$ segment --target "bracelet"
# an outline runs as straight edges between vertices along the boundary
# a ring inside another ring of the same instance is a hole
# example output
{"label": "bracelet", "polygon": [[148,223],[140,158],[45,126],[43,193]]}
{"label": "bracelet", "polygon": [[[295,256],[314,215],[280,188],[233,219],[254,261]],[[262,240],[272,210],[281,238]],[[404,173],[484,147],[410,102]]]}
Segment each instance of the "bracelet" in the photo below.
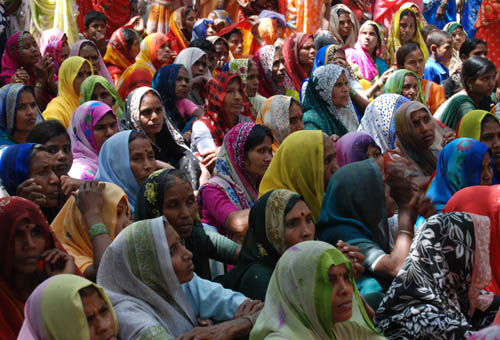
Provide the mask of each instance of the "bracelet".
{"label": "bracelet", "polygon": [[105,234],[109,235],[109,233],[108,229],[105,224],[101,223],[97,223],[90,227],[88,233],[91,240],[92,242],[95,237],[100,235]]}
{"label": "bracelet", "polygon": [[248,315],[244,315],[246,316],[242,316],[241,318],[249,320],[251,323],[253,329],[255,322],[255,321],[253,317]]}
{"label": "bracelet", "polygon": [[409,235],[409,236],[413,238],[414,236],[415,235],[411,232],[406,230],[400,230],[396,233],[400,234],[400,233]]}
{"label": "bracelet", "polygon": [[355,89],[351,88],[350,91],[350,97],[353,97],[357,95],[357,93]]}

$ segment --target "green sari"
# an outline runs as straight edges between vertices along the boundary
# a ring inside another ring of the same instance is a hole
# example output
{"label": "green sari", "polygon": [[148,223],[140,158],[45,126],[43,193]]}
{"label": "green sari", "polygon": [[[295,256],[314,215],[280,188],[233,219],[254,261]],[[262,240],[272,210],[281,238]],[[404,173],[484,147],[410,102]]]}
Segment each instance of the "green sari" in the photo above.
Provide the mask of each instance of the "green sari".
{"label": "green sari", "polygon": [[448,103],[442,112],[437,118],[443,123],[455,131],[461,119],[469,112],[475,110],[483,110],[490,111],[490,105],[492,101],[490,97],[484,97],[479,106],[467,95],[462,94],[458,94],[452,97],[451,97]]}
{"label": "green sari", "polygon": [[122,99],[112,84],[107,80],[103,77],[98,75],[92,75],[83,81],[81,85],[80,93],[80,97],[79,101],[80,105],[86,102],[93,100],[98,100],[92,98],[93,93],[96,85],[98,84],[102,86],[112,97],[114,101],[114,105],[112,107],[113,111],[118,119],[123,116],[124,108],[124,103]]}

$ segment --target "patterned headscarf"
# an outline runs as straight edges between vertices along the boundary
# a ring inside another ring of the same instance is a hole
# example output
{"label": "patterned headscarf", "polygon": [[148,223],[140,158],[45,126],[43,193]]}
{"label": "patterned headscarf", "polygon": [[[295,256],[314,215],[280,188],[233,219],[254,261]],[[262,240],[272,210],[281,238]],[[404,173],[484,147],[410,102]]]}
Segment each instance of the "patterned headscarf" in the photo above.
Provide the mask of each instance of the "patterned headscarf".
{"label": "patterned headscarf", "polygon": [[[123,32],[125,28],[120,28],[112,34],[107,46],[106,52],[103,58],[104,62],[109,65],[119,67],[122,71],[135,62],[135,58],[130,53],[130,49],[127,43]],[[130,31],[135,32],[134,30],[130,29]]]}
{"label": "patterned headscarf", "polygon": [[283,46],[283,54],[285,61],[286,72],[290,77],[294,86],[295,90],[300,91],[302,84],[303,80],[309,77],[307,73],[299,63],[299,51],[309,38],[313,39],[313,35],[302,33],[294,33],[286,39]]}
{"label": "patterned headscarf", "polygon": [[276,51],[276,47],[272,45],[266,45],[259,49],[255,54],[253,58],[257,65],[259,73],[259,86],[258,93],[265,97],[270,97],[274,95],[285,95],[287,89],[294,89],[291,80],[286,72],[285,77],[284,84],[277,84],[273,81],[272,76],[273,61],[275,56]]}
{"label": "patterned headscarf", "polygon": [[271,129],[274,138],[273,143],[273,152],[276,152],[279,146],[290,133],[290,128],[289,115],[292,98],[288,96],[276,95],[265,100],[262,106],[261,112],[256,119],[256,123],[264,125]]}
{"label": "patterned headscarf", "polygon": [[31,34],[26,31],[24,32],[19,32],[15,33],[7,40],[1,62],[1,67],[0,80],[5,84],[9,84],[12,76],[15,74],[18,68],[23,67],[30,77],[30,86],[34,86],[36,82],[36,76],[33,67],[23,64],[22,59],[20,55],[20,48],[22,39],[25,34]]}

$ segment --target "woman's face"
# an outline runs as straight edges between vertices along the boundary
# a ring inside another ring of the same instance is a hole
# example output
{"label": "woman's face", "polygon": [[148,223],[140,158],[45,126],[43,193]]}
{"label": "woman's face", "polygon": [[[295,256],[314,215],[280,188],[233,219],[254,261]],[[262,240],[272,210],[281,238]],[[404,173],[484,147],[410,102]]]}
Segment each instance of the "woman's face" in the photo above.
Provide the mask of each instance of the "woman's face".
{"label": "woman's face", "polygon": [[168,243],[172,265],[177,278],[180,284],[188,282],[193,278],[194,272],[194,266],[192,260],[193,257],[191,252],[185,248],[181,242],[181,238],[175,230],[170,224],[166,224],[165,231]]}
{"label": "woman's face", "polygon": [[73,158],[70,139],[67,134],[60,134],[50,139],[43,145],[47,150],[49,154],[53,156],[54,162],[53,169],[58,178],[63,175],[67,175],[71,167],[73,162]]}
{"label": "woman's face", "polygon": [[32,66],[36,64],[40,61],[42,57],[37,43],[31,34],[25,32],[22,36],[19,46],[19,52],[21,59],[22,64]]}
{"label": "woman's face", "polygon": [[[469,53],[468,58],[475,56],[484,57],[482,58],[488,59],[488,50],[486,45],[481,43],[482,44],[479,44]],[[464,61],[467,59],[463,60]]]}
{"label": "woman's face", "polygon": [[195,77],[202,76],[206,76],[207,74],[208,60],[206,55],[204,55],[193,64],[191,69],[193,78]]}
{"label": "woman's face", "polygon": [[257,66],[255,62],[251,60],[249,60],[249,70],[247,76],[246,89],[246,93],[248,97],[254,97],[257,93],[259,85],[258,71]]}
{"label": "woman's face", "polygon": [[289,118],[290,134],[294,132],[304,130],[304,125],[302,120],[303,114],[301,106],[296,102],[292,101],[289,112]]}
{"label": "woman's face", "polygon": [[351,281],[349,272],[344,264],[336,266],[331,266],[328,271],[328,276],[332,286],[331,307],[332,322],[333,324],[346,321],[350,319],[352,315],[352,298],[354,289]]}
{"label": "woman's face", "polygon": [[189,10],[185,18],[184,25],[185,28],[187,32],[191,33],[193,31],[193,27],[196,20],[195,16],[195,12],[193,10]]}
{"label": "woman's face", "polygon": [[41,186],[41,192],[45,195],[46,199],[45,204],[39,206],[44,207],[55,207],[59,206],[59,179],[54,172],[54,160],[48,152],[39,149],[29,161],[29,172],[28,177],[34,179],[37,185]]}
{"label": "woman's face", "polygon": [[416,31],[416,20],[410,14],[400,18],[400,39],[401,45],[403,45],[409,42],[414,38]]}
{"label": "woman's face", "polygon": [[91,97],[91,100],[94,100],[102,102],[106,104],[110,107],[112,107],[115,105],[115,101],[113,97],[111,95],[102,85],[97,83],[98,84],[95,84],[94,90]]}
{"label": "woman's face", "polygon": [[329,137],[323,136],[324,158],[324,189],[326,190],[328,186],[329,181],[331,177],[339,168],[337,163],[336,156],[336,152],[333,141]]}
{"label": "woman's face", "polygon": [[349,96],[350,88],[348,78],[343,71],[340,77],[339,77],[332,90],[332,95],[333,103],[337,108],[346,107],[349,103]]}
{"label": "woman's face", "polygon": [[217,35],[217,30],[216,32],[215,26],[209,23],[206,23],[206,37],[215,36]]}
{"label": "woman's face", "polygon": [[180,67],[176,80],[175,85],[175,95],[176,99],[183,99],[187,97],[189,93],[190,89],[189,82],[189,76],[187,71],[184,67]]}
{"label": "woman's face", "polygon": [[138,137],[129,143],[129,153],[130,167],[133,174],[139,186],[141,186],[144,182],[155,169],[156,162],[154,152],[152,148],[151,143],[146,138]]}
{"label": "woman's face", "polygon": [[453,41],[453,48],[458,51],[459,51],[462,45],[465,41],[466,40],[466,36],[464,31],[461,27],[457,27],[452,33]]}
{"label": "woman's face", "polygon": [[98,150],[100,150],[105,141],[112,136],[118,132],[118,128],[116,119],[113,113],[109,112],[102,117],[95,125],[93,129],[93,136]]}
{"label": "woman's face", "polygon": [[481,124],[481,130],[480,141],[482,142],[490,148],[496,165],[500,165],[500,123],[494,120],[490,120]]}
{"label": "woman's face", "polygon": [[490,152],[486,152],[483,158],[482,165],[481,176],[480,185],[492,185],[493,171],[492,163],[491,160],[491,156]]}
{"label": "woman's face", "polygon": [[125,197],[122,197],[122,198],[118,204],[117,209],[117,217],[116,228],[115,232],[117,236],[125,227],[127,227],[131,222],[129,212],[128,203]]}
{"label": "woman's face", "polygon": [[227,92],[224,97],[223,104],[224,112],[228,115],[237,115],[241,113],[243,108],[243,97],[240,80],[239,78],[233,78],[228,85]]}
{"label": "woman's face", "polygon": [[141,126],[145,133],[150,139],[154,140],[154,136],[160,132],[162,128],[163,122],[163,107],[161,101],[157,96],[150,93],[146,93],[143,97],[141,101],[140,109],[140,118]]}
{"label": "woman's face", "polygon": [[180,183],[170,187],[164,192],[163,209],[163,215],[169,222],[182,239],[190,238],[192,232],[193,226],[196,216],[198,210],[193,189],[189,182],[182,183],[180,178],[179,180]]}
{"label": "woman's face", "polygon": [[225,43],[225,42],[221,40],[215,44],[215,54],[216,64],[218,68],[219,69],[223,69],[222,68],[226,63],[229,59],[229,51],[228,47]]}
{"label": "woman's face", "polygon": [[384,168],[384,161],[383,156],[379,147],[373,145],[369,145],[367,149],[366,156],[367,160],[368,159],[372,158],[377,164],[381,170],[382,172]]}
{"label": "woman's face", "polygon": [[62,45],[61,54],[61,63],[69,57],[71,51],[69,45],[67,41],[65,40]]}
{"label": "woman's face", "polygon": [[422,52],[420,49],[416,49],[416,50],[412,52],[407,55],[403,65],[404,65],[404,69],[406,69],[413,72],[419,76],[419,77],[423,77],[425,69],[425,65],[426,61],[425,60]]}
{"label": "woman's face", "polygon": [[421,145],[427,149],[431,147],[434,142],[435,136],[435,124],[431,115],[424,109],[419,110],[415,111],[410,114],[410,120],[413,128],[413,132],[416,139],[417,144]]}
{"label": "woman's face", "polygon": [[76,76],[73,82],[73,87],[76,94],[80,94],[80,88],[83,81],[87,78],[92,75],[92,72],[90,67],[88,63],[84,62],[81,67]]}
{"label": "woman's face", "polygon": [[352,30],[353,26],[352,22],[348,13],[343,13],[338,16],[339,18],[339,24],[338,31],[341,37],[344,41],[348,38]]}
{"label": "woman's face", "polygon": [[79,56],[89,61],[92,65],[95,74],[99,74],[100,72],[100,59],[99,54],[96,48],[93,46],[89,44],[83,44],[85,45],[80,48]]}
{"label": "woman's face", "polygon": [[284,82],[286,73],[285,63],[283,55],[281,50],[276,50],[274,56],[273,60],[272,73],[272,79],[275,84],[281,84]]}
{"label": "woman's face", "polygon": [[249,175],[259,178],[262,178],[269,165],[271,161],[273,156],[272,149],[272,141],[270,137],[266,135],[262,143],[258,145],[249,151],[247,157],[245,161],[245,168]]}
{"label": "woman's face", "polygon": [[368,24],[363,27],[360,32],[360,37],[361,37],[360,41],[362,48],[370,54],[376,49],[379,42],[379,38],[375,29],[372,25]]}
{"label": "woman's face", "polygon": [[417,100],[419,96],[419,91],[418,82],[417,78],[410,74],[409,74],[405,76],[404,81],[402,88],[401,95],[407,98],[412,101],[417,101]]}
{"label": "woman's face", "polygon": [[86,316],[89,328],[90,340],[102,340],[115,339],[117,334],[115,328],[113,315],[109,307],[105,301],[97,291],[93,291],[85,296],[81,296],[82,303]]}
{"label": "woman's face", "polygon": [[389,35],[389,29],[384,25],[381,26],[383,38],[383,46],[387,46]]}
{"label": "woman's face", "polygon": [[15,273],[29,275],[35,272],[42,253],[45,249],[46,243],[43,233],[43,228],[34,224],[29,223],[29,219],[24,219],[15,226],[15,232],[14,239],[15,251],[13,269]]}
{"label": "woman's face", "polygon": [[16,121],[15,130],[24,132],[28,133],[35,126],[38,111],[38,107],[34,96],[32,92],[28,90],[23,90],[18,97],[16,111]]}
{"label": "woman's face", "polygon": [[163,65],[168,64],[171,60],[175,54],[175,52],[174,54],[170,48],[169,43],[168,41],[159,47],[156,53],[156,57],[158,64]]}
{"label": "woman's face", "polygon": [[132,45],[130,47],[130,56],[135,59],[135,57],[139,54],[140,50],[140,47],[139,38],[136,36],[133,41]]}
{"label": "woman's face", "polygon": [[234,58],[240,58],[243,52],[243,37],[241,33],[240,32],[236,32],[232,34],[231,34],[228,40],[229,47],[231,52],[232,53]]}
{"label": "woman's face", "polygon": [[496,88],[496,84],[497,70],[491,70],[482,75],[479,75],[476,79],[467,81],[467,86],[466,90],[468,94],[471,94],[482,98],[490,96]]}
{"label": "woman's face", "polygon": [[310,37],[299,50],[298,53],[298,60],[300,65],[307,67],[312,67],[314,64],[316,53],[313,37]]}
{"label": "woman's face", "polygon": [[303,200],[301,198],[290,211],[285,216],[285,236],[284,234],[285,244],[287,249],[298,243],[305,241],[314,239],[315,231],[315,226],[313,220],[311,211]]}

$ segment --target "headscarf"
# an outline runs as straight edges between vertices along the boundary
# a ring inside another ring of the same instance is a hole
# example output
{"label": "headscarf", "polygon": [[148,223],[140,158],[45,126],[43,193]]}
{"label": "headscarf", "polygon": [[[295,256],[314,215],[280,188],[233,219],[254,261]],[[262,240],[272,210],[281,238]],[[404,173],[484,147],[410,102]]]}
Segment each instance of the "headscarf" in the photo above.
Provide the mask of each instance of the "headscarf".
{"label": "headscarf", "polygon": [[290,128],[289,115],[292,97],[281,95],[275,95],[265,100],[261,112],[256,119],[256,123],[264,125],[271,129],[274,138],[272,147],[275,154],[279,146],[290,133]]}
{"label": "headscarf", "polygon": [[25,306],[25,320],[21,329],[18,339],[26,340],[62,339],[67,337],[68,329],[71,329],[71,338],[77,340],[85,340],[90,338],[89,325],[85,311],[79,291],[84,288],[92,286],[98,290],[100,297],[104,300],[113,316],[115,332],[118,333],[118,325],[111,301],[108,298],[103,288],[84,278],[76,275],[65,274],[61,274],[50,277],[39,285],[32,293],[28,299]]}
{"label": "headscarf", "polygon": [[[320,241],[304,241],[288,249],[281,257],[276,266],[266,294],[266,303],[258,318],[250,336],[250,340],[259,340],[275,338],[300,339],[384,339],[378,335],[365,310],[353,276],[352,265],[342,253],[331,245]],[[348,321],[332,325],[332,286],[328,275],[329,267],[345,265],[353,288],[352,307],[352,316]]]}
{"label": "headscarf", "polygon": [[373,146],[379,148],[375,141],[372,137],[365,133],[355,131],[357,132],[350,132],[346,134],[342,137],[335,143],[335,147],[337,154],[336,158],[338,166],[341,167],[348,164],[361,161],[367,159],[367,152],[369,146]]}
{"label": "headscarf", "polygon": [[[122,73],[124,70],[135,62],[135,58],[130,54],[130,49],[125,39],[123,31],[125,28],[121,27],[112,34],[107,46],[106,52],[103,58],[104,61],[109,68],[111,75],[115,73]],[[133,29],[129,29],[130,31],[135,32]]]}
{"label": "headscarf", "polygon": [[74,112],[68,132],[71,142],[74,162],[68,174],[72,177],[84,180],[91,180],[95,177],[98,167],[98,158],[100,151],[96,144],[93,133],[94,127],[106,114],[111,113],[116,120],[116,116],[110,107],[102,102],[94,101],[90,101],[83,104]]}
{"label": "headscarf", "polygon": [[[400,21],[402,12],[408,10],[413,12],[416,18],[416,15],[413,10],[414,9],[408,8],[409,9],[402,8],[397,11],[391,21],[391,26],[388,40],[388,44],[387,48],[390,55],[391,61],[391,65],[395,64],[396,53],[401,45],[400,36]],[[421,33],[418,23],[418,19],[416,19],[415,35],[411,41],[419,45],[422,52],[424,56],[424,60],[427,60],[428,56],[428,52],[426,43]]]}
{"label": "headscarf", "polygon": [[[452,49],[452,56],[447,69],[451,70],[455,69],[461,66],[462,64],[462,59],[461,61],[459,50],[456,50],[453,46]],[[458,28],[461,28],[467,40],[468,36],[467,33],[462,25],[455,21],[453,21],[448,23],[444,26],[443,30],[451,34]]]}
{"label": "headscarf", "polygon": [[[316,55],[315,62],[313,68],[313,73],[318,67],[329,64],[333,64],[335,59],[335,54],[339,51],[344,51],[344,49],[341,45],[335,44],[330,44],[319,49]],[[353,69],[351,65],[347,62],[346,70],[348,71],[348,77],[351,87],[354,87],[354,82],[357,83],[359,78]]]}
{"label": "headscarf", "polygon": [[298,131],[288,136],[281,144],[273,158],[259,186],[259,197],[274,189],[287,189],[297,193],[303,197],[306,203],[311,210],[315,222],[318,220],[324,193],[324,157],[323,134],[320,130],[310,131]]}
{"label": "headscarf", "polygon": [[197,326],[197,321],[181,285],[178,280],[173,268],[164,225],[164,218],[160,217],[155,219],[136,222],[124,229],[107,249],[101,260],[97,282],[105,288],[108,295],[113,304],[119,323],[119,337],[124,340],[156,334],[161,338],[175,337],[192,329]]}
{"label": "headscarf", "polygon": [[50,43],[54,42],[58,42],[62,40],[63,40],[66,35],[64,32],[57,28],[50,28],[52,29],[45,30],[42,32],[39,44],[40,52],[42,56],[46,54],[46,50]]}
{"label": "headscarf", "polygon": [[94,75],[91,63],[85,59],[80,57],[70,57],[62,63],[58,76],[59,80],[58,87],[58,96],[51,100],[43,113],[43,117],[47,120],[58,120],[65,128],[69,127],[73,113],[79,107],[79,94],[75,92],[73,83],[84,63],[87,63],[91,71],[91,75]]}
{"label": "headscarf", "polygon": [[366,108],[364,116],[362,117],[358,131],[364,132],[371,136],[384,153],[388,150],[394,149],[395,137],[396,137],[395,132],[394,116],[396,112],[401,105],[410,101],[406,98],[397,94],[382,94],[374,99]]}
{"label": "headscarf", "polygon": [[[17,105],[21,92],[26,90],[34,95],[33,88],[18,83],[14,84],[9,84],[0,88],[0,145],[16,144],[12,139],[12,135],[15,131],[17,118]],[[44,121],[38,108],[38,112],[35,124]]]}
{"label": "headscarf", "polygon": [[[172,40],[172,49],[178,53],[189,46],[189,42],[184,35],[183,30],[185,27],[186,12],[188,8],[184,6],[176,9],[171,15],[169,21],[169,27],[170,31],[169,31],[168,35]],[[190,8],[191,12],[194,9]]]}
{"label": "headscarf", "polygon": [[482,164],[485,154],[490,155],[490,149],[484,144],[478,141],[468,138],[458,138],[446,145],[440,153],[436,169],[436,174],[427,191],[426,195],[432,202],[438,213],[441,211],[451,197],[458,191],[466,187],[479,185],[481,180]]}
{"label": "headscarf", "polygon": [[80,89],[80,95],[79,100],[80,106],[86,102],[93,100],[92,97],[96,84],[101,85],[111,96],[115,102],[112,108],[114,113],[116,114],[117,118],[121,118],[123,114],[124,108],[124,103],[123,101],[114,87],[110,82],[103,77],[98,75],[94,75],[85,79],[82,83]]}
{"label": "headscarf", "polygon": [[368,20],[361,26],[360,31],[366,26],[370,25],[376,27],[379,33],[378,38],[378,44],[371,56],[368,54],[361,45],[361,33],[358,37],[357,41],[354,46],[354,48],[349,48],[345,51],[347,60],[359,66],[362,75],[365,80],[372,81],[379,73],[375,62],[376,60],[377,50],[381,47],[383,38],[382,37],[382,32],[377,23],[373,22],[375,21]]}
{"label": "headscarf", "polygon": [[[411,245],[410,252],[398,274],[394,279],[376,313],[374,321],[379,331],[389,338],[420,339],[424,338],[447,339],[463,339],[475,329],[470,319],[475,309],[485,311],[491,303],[493,295],[480,295],[480,289],[485,288],[491,279],[488,250],[490,242],[490,223],[486,217],[457,212],[430,217],[425,224],[418,229]],[[487,323],[489,318],[486,317],[479,322]],[[493,313],[489,322],[495,317]]]}
{"label": "headscarf", "polygon": [[91,45],[97,52],[99,59],[100,66],[99,75],[103,76],[106,80],[108,80],[110,84],[114,84],[113,80],[107,68],[101,55],[99,50],[93,41],[85,39],[77,41],[75,44],[74,43],[71,47],[70,57],[75,56],[79,56],[80,50],[83,45]]}
{"label": "headscarf", "polygon": [[276,47],[272,45],[266,45],[259,49],[255,54],[253,58],[257,65],[259,73],[259,86],[258,93],[265,97],[270,97],[274,95],[289,95],[287,90],[291,90],[296,91],[288,74],[286,72],[283,84],[277,84],[273,81],[272,76],[273,59],[276,51]]}
{"label": "headscarf", "polygon": [[0,176],[2,184],[5,188],[9,195],[14,196],[16,195],[18,185],[28,179],[29,171],[29,161],[32,149],[36,144],[34,143],[25,143],[19,144],[10,145],[2,149],[0,156]]}
{"label": "headscarf", "polygon": [[193,41],[197,39],[204,39],[208,36],[206,36],[207,25],[213,25],[215,28],[215,25],[213,21],[205,18],[202,18],[195,22],[193,29],[191,41]]}
{"label": "headscarf", "polygon": [[[184,66],[188,72],[190,80],[193,76],[192,73],[192,66],[201,58],[207,54],[199,48],[195,47],[189,47],[182,50],[177,56],[173,64],[180,64]],[[206,76],[210,78],[211,76],[210,72],[208,69]]]}
{"label": "headscarf", "polygon": [[[70,196],[51,224],[51,228],[53,229],[55,234],[69,254],[75,258],[75,263],[82,273],[90,266],[94,263],[93,245],[89,235],[88,227],[85,222],[84,217],[78,206],[74,196]],[[103,204],[101,207],[101,216],[112,240],[116,237],[117,209],[119,204],[124,197],[127,201],[127,196],[121,188],[114,184],[107,182],[102,192],[102,198]]]}
{"label": "headscarf", "polygon": [[[356,14],[348,7],[343,4],[338,4],[332,7],[330,17],[330,30],[339,43],[346,47],[353,47],[357,39],[360,30],[359,26],[359,22]],[[352,24],[352,29],[346,41],[343,40],[338,30],[339,26],[339,11],[342,10],[348,13]]]}
{"label": "headscarf", "polygon": [[[434,120],[432,114],[426,105],[415,101],[403,104],[396,112],[394,118],[395,128],[395,132],[402,152],[410,158],[424,175],[429,176],[436,170],[437,156],[442,148],[441,144],[442,136],[439,128],[437,124]],[[434,131],[435,139],[433,145],[428,149],[424,150],[421,144],[416,139],[413,124],[411,118],[412,113],[421,110],[425,110],[429,116],[434,127]]]}
{"label": "headscarf", "polygon": [[344,74],[349,79],[347,71],[339,65],[329,64],[315,70],[312,74],[307,86],[303,104],[304,116],[303,120],[305,125],[311,124],[316,128],[321,130],[325,133],[330,136],[334,134],[341,136],[350,131],[354,131],[358,128],[359,122],[350,98],[347,106],[337,109],[333,103],[332,92],[335,85],[341,75]]}
{"label": "headscarf", "polygon": [[487,117],[493,117],[499,123],[499,119],[496,115],[484,110],[473,110],[466,114],[461,120],[457,128],[457,138],[465,137],[474,139],[479,141],[481,136],[482,124],[483,120]]}
{"label": "headscarf", "polygon": [[19,32],[15,33],[7,40],[1,62],[1,66],[0,81],[5,84],[9,84],[12,77],[21,66],[28,74],[30,78],[30,86],[34,86],[36,82],[36,77],[35,70],[30,66],[23,64],[22,59],[20,53],[21,42],[24,34],[31,34],[26,31],[24,32]]}
{"label": "headscarf", "polygon": [[313,39],[313,35],[302,33],[294,33],[285,40],[282,50],[285,61],[286,74],[288,74],[292,81],[295,90],[300,91],[302,84],[303,80],[309,77],[307,73],[300,64],[298,55],[300,50],[309,38]]}
{"label": "headscarf", "polygon": [[259,37],[263,40],[266,45],[271,45],[275,43],[278,38],[277,32],[278,26],[279,21],[277,19],[273,18],[260,18],[260,22],[258,26]]}
{"label": "headscarf", "polygon": [[422,103],[426,105],[425,95],[420,79],[414,72],[404,69],[400,69],[391,74],[387,80],[385,84],[383,89],[383,93],[392,93],[401,95],[405,79],[407,75],[414,76],[417,81],[419,93],[417,100]]}
{"label": "headscarf", "polygon": [[247,99],[247,106],[246,110],[252,113],[252,116],[255,117],[257,116],[256,110],[250,102],[251,97],[247,96],[246,88],[249,69],[251,59],[240,58],[236,59],[233,59],[226,63],[223,70],[235,73],[239,75],[245,90],[244,94]]}
{"label": "headscarf", "polygon": [[49,55],[52,59],[52,62],[54,66],[54,71],[57,76],[59,69],[62,62],[62,48],[63,44],[67,39],[66,34],[60,30],[56,28],[52,28],[42,32],[39,49],[43,57]]}
{"label": "headscarf", "polygon": [[136,222],[147,219],[159,217],[163,215],[163,208],[164,192],[168,177],[173,169],[161,169],[152,173],[141,186],[137,195],[134,218]]}

